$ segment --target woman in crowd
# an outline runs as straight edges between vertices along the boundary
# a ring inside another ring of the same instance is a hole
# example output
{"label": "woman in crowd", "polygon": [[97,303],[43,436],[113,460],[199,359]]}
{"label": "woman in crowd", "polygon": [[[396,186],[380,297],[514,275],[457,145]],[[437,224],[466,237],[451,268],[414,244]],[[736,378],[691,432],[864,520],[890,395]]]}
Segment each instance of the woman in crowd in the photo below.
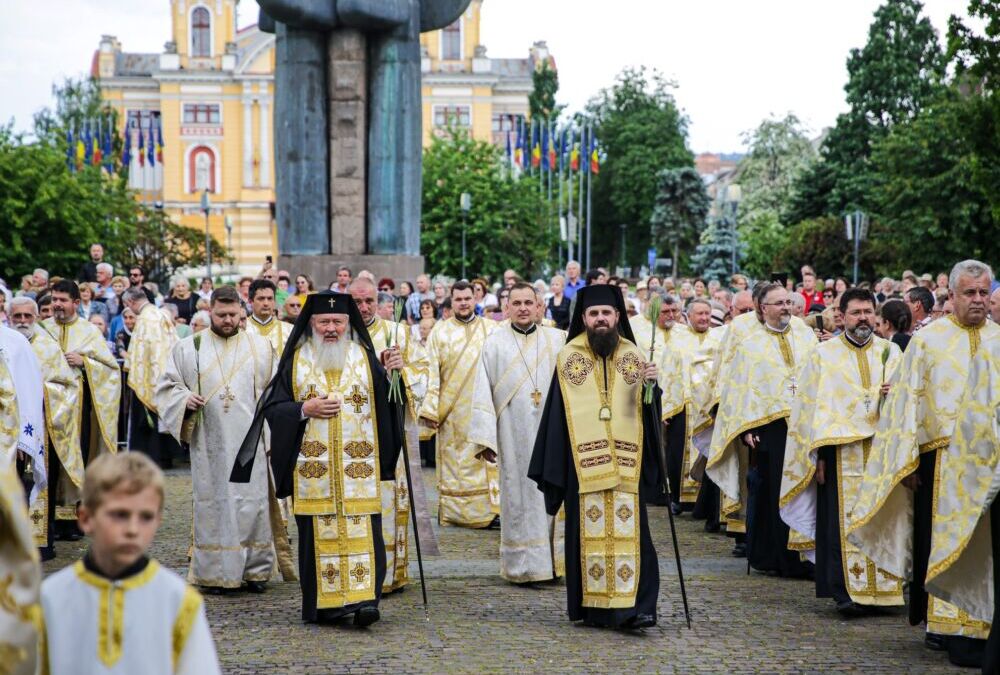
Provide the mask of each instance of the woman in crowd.
{"label": "woman in crowd", "polygon": [[550,317],[555,323],[557,328],[564,330],[568,330],[570,319],[570,312],[571,300],[564,295],[565,281],[564,277],[560,275],[555,275],[550,281],[550,290],[552,294],[547,303],[547,307]]}
{"label": "woman in crowd", "polygon": [[477,278],[472,281],[473,292],[476,304],[476,314],[482,315],[486,308],[492,306],[498,306],[498,301],[495,295],[489,292],[488,283],[482,278]]}
{"label": "woman in crowd", "polygon": [[295,280],[296,290],[296,294],[300,302],[300,308],[305,302],[307,296],[315,292],[315,288],[312,278],[305,274],[298,274]]}
{"label": "woman in crowd", "polygon": [[210,301],[214,286],[212,279],[208,277],[201,278],[201,282],[197,294],[200,298]]}
{"label": "woman in crowd", "polygon": [[192,293],[187,279],[183,277],[175,277],[172,281],[168,296],[163,303],[172,305],[177,308],[177,319],[180,324],[187,325],[193,315],[197,310],[197,303],[198,297]]}
{"label": "woman in crowd", "polygon": [[912,313],[904,301],[897,299],[890,299],[881,305],[878,311],[878,319],[876,323],[876,329],[880,336],[893,342],[899,346],[904,352],[911,338],[909,333],[912,325]]}
{"label": "woman in crowd", "polygon": [[109,311],[105,303],[94,300],[94,289],[92,284],[88,282],[79,283],[80,301],[77,312],[80,317],[88,321],[92,315],[99,315],[104,321],[105,328],[110,322]]}
{"label": "woman in crowd", "polygon": [[401,299],[405,302],[414,291],[412,283],[408,281],[401,281],[399,285],[399,292],[397,297]]}
{"label": "woman in crowd", "polygon": [[741,274],[733,274],[730,283],[731,288],[734,293],[741,291],[748,290],[748,282],[746,277]]}
{"label": "woman in crowd", "polygon": [[392,278],[384,277],[378,281],[377,286],[378,291],[381,292],[387,293],[391,295],[395,295],[395,283]]}
{"label": "woman in crowd", "polygon": [[693,282],[694,297],[701,298],[708,298],[707,287],[706,283],[703,279],[699,278]]}

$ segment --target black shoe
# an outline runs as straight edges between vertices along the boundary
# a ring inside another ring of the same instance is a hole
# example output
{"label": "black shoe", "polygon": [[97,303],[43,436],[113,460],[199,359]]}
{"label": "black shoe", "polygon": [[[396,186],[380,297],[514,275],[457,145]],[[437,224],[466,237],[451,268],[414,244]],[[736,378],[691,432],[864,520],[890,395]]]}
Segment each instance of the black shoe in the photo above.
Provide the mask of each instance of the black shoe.
{"label": "black shoe", "polygon": [[670,506],[671,511],[674,516],[679,516],[682,512],[682,508],[679,503],[673,502]]}
{"label": "black shoe", "polygon": [[232,590],[224,587],[206,586],[201,587],[205,593],[209,595],[213,595],[222,596],[228,595]]}
{"label": "black shoe", "polygon": [[926,633],[924,642],[925,647],[933,651],[943,651],[947,650],[947,636],[931,633]]}
{"label": "black shoe", "polygon": [[628,629],[635,630],[652,627],[656,625],[656,618],[654,615],[646,614],[637,614],[623,624],[623,627]]}
{"label": "black shoe", "polygon": [[864,616],[868,613],[864,607],[851,600],[847,600],[842,602],[837,603],[836,608],[841,615],[846,618],[854,618]]}
{"label": "black shoe", "polygon": [[354,618],[354,625],[360,627],[366,627],[371,625],[380,620],[380,615],[379,610],[375,607],[363,607],[356,612]]}
{"label": "black shoe", "polygon": [[704,531],[710,533],[717,533],[721,531],[721,526],[719,523],[711,524],[706,523],[704,527]]}
{"label": "black shoe", "polygon": [[56,554],[54,546],[46,546],[44,547],[39,547],[38,549],[41,561],[43,562],[51,560],[55,558]]}
{"label": "black shoe", "polygon": [[260,581],[246,581],[246,590],[251,593],[258,594],[262,594],[266,592],[266,582]]}
{"label": "black shoe", "polygon": [[489,529],[492,530],[501,528],[501,522],[498,514],[485,529]]}
{"label": "black shoe", "polygon": [[733,548],[731,553],[733,557],[741,558],[745,558],[747,556],[746,543],[737,543]]}

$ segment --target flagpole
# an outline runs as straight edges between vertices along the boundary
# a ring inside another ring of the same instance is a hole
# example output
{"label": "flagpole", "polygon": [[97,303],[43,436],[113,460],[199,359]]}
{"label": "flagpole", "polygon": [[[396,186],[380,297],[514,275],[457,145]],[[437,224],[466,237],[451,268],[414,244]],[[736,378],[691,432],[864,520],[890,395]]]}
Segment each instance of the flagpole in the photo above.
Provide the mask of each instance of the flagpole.
{"label": "flagpole", "polygon": [[580,223],[580,242],[579,251],[580,261],[586,271],[590,269],[589,262],[584,255],[583,240],[583,230],[585,223],[583,219],[584,211],[584,178],[585,166],[584,162],[587,151],[588,138],[586,125],[584,125],[581,131],[581,147],[580,160],[578,170],[579,187],[578,194],[578,208],[577,212]]}
{"label": "flagpole", "polygon": [[[592,167],[590,164],[591,160],[588,155],[587,166],[587,224],[586,249],[587,267],[590,268],[591,262],[591,237],[592,223],[591,219],[592,213]],[[594,153],[596,147],[593,136],[593,126],[591,123],[590,130],[590,154]]]}
{"label": "flagpole", "polygon": [[567,174],[568,179],[567,182],[568,195],[567,204],[567,237],[570,241],[569,246],[569,254],[567,259],[567,263],[574,258],[572,243],[572,236],[570,232],[571,227],[575,236],[575,227],[572,222],[573,220],[573,168],[572,164],[575,145],[573,135],[573,128],[571,125],[570,130],[570,157]]}
{"label": "flagpole", "polygon": [[[563,215],[563,171],[565,144],[565,128],[561,137],[557,154],[558,182],[557,222],[560,227],[560,236],[561,234],[561,226]],[[568,234],[568,220],[567,223],[567,262],[571,253],[571,243]],[[559,269],[562,255],[562,245],[560,240],[559,249],[561,258],[557,260],[556,269]]]}
{"label": "flagpole", "polygon": [[[546,126],[548,138],[545,161],[547,166],[546,174],[547,190],[547,217],[549,222],[550,232],[552,227],[552,199],[553,195],[552,184],[552,180],[553,168],[551,159],[554,152],[552,152],[554,140],[552,133],[552,123],[550,118],[546,122]],[[561,256],[561,242],[559,248]],[[556,227],[558,231],[558,223]]]}

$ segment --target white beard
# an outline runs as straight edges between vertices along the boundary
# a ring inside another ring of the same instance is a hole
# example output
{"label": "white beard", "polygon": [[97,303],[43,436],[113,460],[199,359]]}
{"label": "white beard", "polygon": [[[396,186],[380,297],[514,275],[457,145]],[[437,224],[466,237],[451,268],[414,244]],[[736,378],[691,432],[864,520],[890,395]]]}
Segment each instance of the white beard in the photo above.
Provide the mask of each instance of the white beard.
{"label": "white beard", "polygon": [[33,336],[36,330],[34,324],[30,325],[24,325],[14,326],[14,328],[26,338],[30,340]]}
{"label": "white beard", "polygon": [[322,336],[313,335],[312,339],[315,356],[315,365],[323,372],[342,370],[346,361],[348,340],[345,336],[332,343],[324,342]]}

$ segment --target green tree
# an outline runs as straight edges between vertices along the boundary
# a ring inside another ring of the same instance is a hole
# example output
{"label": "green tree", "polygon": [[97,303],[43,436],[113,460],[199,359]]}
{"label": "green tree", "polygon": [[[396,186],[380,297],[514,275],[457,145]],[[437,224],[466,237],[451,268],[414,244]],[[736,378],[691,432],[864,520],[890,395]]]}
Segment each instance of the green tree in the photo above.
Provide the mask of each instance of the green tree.
{"label": "green tree", "polygon": [[676,278],[681,267],[680,253],[682,247],[688,248],[694,244],[709,212],[711,203],[700,175],[692,168],[664,169],[658,173],[658,190],[655,200],[655,205],[650,219],[652,240],[660,248],[672,250],[674,277]]}
{"label": "green tree", "polygon": [[556,97],[559,87],[558,71],[551,67],[548,60],[544,60],[532,73],[533,90],[529,96],[529,103],[530,119],[535,120],[556,120],[565,106],[556,105]]}
{"label": "green tree", "polygon": [[791,202],[796,181],[816,162],[816,152],[799,119],[790,113],[780,119],[766,119],[752,131],[745,133],[743,138],[748,150],[738,167],[736,176],[742,189],[742,198],[739,214],[739,233],[747,248],[744,266],[751,275],[761,278],[776,270],[779,256],[789,240],[783,221],[783,215]]}
{"label": "green tree", "polygon": [[852,50],[847,61],[848,81],[845,87],[846,99],[851,111],[840,115],[824,141],[821,153],[822,161],[803,174],[799,182],[801,189],[790,210],[793,221],[829,215],[839,215],[856,207],[871,211],[871,195],[875,179],[870,163],[871,147],[895,125],[913,119],[925,105],[937,96],[943,80],[945,63],[936,32],[927,17],[922,15],[923,5],[917,0],[888,0],[876,10],[864,48]]}
{"label": "green tree", "polygon": [[696,273],[705,280],[717,280],[721,282],[728,280],[732,272],[733,266],[734,248],[737,271],[743,256],[744,247],[737,232],[736,236],[728,219],[712,218],[705,229],[701,232],[699,242],[691,259],[691,266]]}
{"label": "green tree", "polygon": [[671,90],[676,86],[656,71],[627,68],[620,73],[612,87],[601,91],[587,104],[586,118],[593,122],[603,157],[599,175],[594,177],[593,210],[593,264],[621,260],[619,225],[627,225],[626,263],[633,266],[645,262],[647,250],[651,245],[649,225],[658,188],[657,174],[660,170],[693,166],[693,156],[687,145],[687,119],[678,108]]}
{"label": "green tree", "polygon": [[471,211],[467,220],[467,270],[469,275],[487,275],[496,280],[507,267],[527,273],[541,273],[554,251],[557,234],[546,226],[547,206],[533,181],[514,178],[503,168],[501,151],[491,144],[473,139],[465,131],[452,129],[434,140],[423,156],[423,200],[421,244],[429,269],[455,277],[460,276],[462,266],[461,245],[463,223],[459,197],[464,191],[471,195]]}

